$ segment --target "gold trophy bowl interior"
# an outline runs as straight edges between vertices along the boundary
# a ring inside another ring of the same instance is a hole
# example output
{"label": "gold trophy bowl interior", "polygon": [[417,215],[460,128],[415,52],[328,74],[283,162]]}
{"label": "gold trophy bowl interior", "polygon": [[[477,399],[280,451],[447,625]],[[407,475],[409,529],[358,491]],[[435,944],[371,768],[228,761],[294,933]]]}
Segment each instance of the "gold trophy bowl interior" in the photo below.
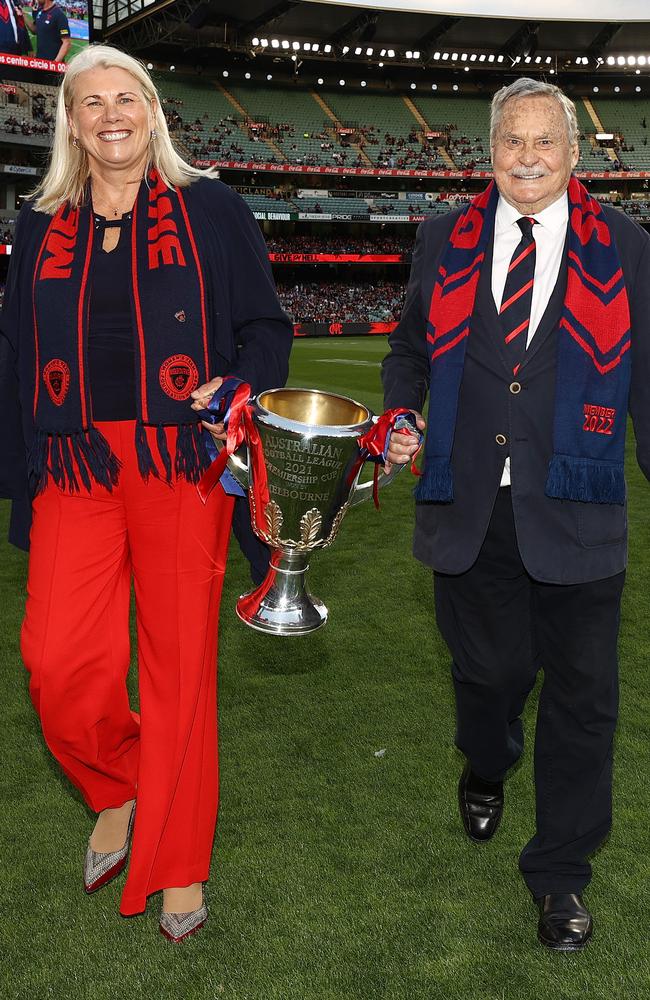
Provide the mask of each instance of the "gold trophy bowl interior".
{"label": "gold trophy bowl interior", "polygon": [[369,419],[370,413],[365,407],[348,398],[315,390],[295,389],[271,390],[261,393],[258,398],[258,404],[270,413],[311,426],[354,426],[365,423]]}

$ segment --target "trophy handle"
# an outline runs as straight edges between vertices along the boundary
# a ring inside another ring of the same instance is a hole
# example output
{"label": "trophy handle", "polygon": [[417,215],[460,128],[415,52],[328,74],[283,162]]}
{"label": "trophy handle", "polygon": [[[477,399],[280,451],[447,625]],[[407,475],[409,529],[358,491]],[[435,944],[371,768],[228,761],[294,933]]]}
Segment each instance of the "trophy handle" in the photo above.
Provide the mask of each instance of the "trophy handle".
{"label": "trophy handle", "polygon": [[228,469],[239,484],[243,489],[248,490],[250,486],[249,464],[241,456],[248,450],[243,446],[227,458],[226,464]]}
{"label": "trophy handle", "polygon": [[[373,496],[374,478],[371,479],[361,484],[357,483],[350,495],[348,503],[351,507],[356,505]],[[401,470],[405,466],[394,464],[390,473],[386,474],[381,468],[377,478],[377,483],[378,489],[389,484]]]}

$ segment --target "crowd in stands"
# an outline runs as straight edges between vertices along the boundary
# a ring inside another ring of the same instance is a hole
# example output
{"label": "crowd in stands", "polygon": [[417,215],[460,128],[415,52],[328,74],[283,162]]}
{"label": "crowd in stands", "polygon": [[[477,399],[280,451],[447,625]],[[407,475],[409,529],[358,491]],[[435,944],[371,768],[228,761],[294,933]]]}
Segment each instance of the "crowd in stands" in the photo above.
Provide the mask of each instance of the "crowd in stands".
{"label": "crowd in stands", "polygon": [[381,147],[374,158],[377,166],[386,169],[431,169],[442,164],[438,148],[428,143],[423,143],[415,127],[408,136],[395,136],[388,132],[384,133]]}
{"label": "crowd in stands", "polygon": [[392,254],[411,254],[413,247],[413,240],[401,236],[379,235],[372,238],[350,236],[320,236],[296,234],[288,237],[273,236],[265,237],[269,252],[290,253]]}
{"label": "crowd in stands", "polygon": [[41,135],[47,136],[53,134],[53,122],[26,117],[22,115],[18,117],[12,114],[5,119],[3,126],[3,131],[11,135],[22,135],[26,136]]}
{"label": "crowd in stands", "polygon": [[31,89],[28,85],[20,84],[21,101],[14,103],[6,103],[0,109],[8,113],[4,114],[0,126],[4,132],[13,135],[22,135],[27,136],[38,135],[47,136],[53,134],[55,118],[55,89],[47,93],[43,91]]}
{"label": "crowd in stands", "polygon": [[449,151],[453,160],[464,169],[471,170],[477,169],[479,170],[490,169],[491,163],[490,150],[486,147],[483,139],[478,135],[472,140],[468,136],[451,134],[449,141]]}
{"label": "crowd in stands", "polygon": [[80,20],[87,20],[88,14],[88,7],[87,3],[79,2],[79,0],[57,0],[57,5],[63,9],[68,17]]}
{"label": "crowd in stands", "polygon": [[319,283],[315,282],[291,283],[277,282],[278,294],[284,308],[296,323],[367,322],[389,322],[399,320],[405,297],[405,283],[378,280],[372,283],[357,284],[341,281]]}
{"label": "crowd in stands", "polygon": [[11,223],[0,220],[0,244],[12,244],[14,236],[14,227]]}

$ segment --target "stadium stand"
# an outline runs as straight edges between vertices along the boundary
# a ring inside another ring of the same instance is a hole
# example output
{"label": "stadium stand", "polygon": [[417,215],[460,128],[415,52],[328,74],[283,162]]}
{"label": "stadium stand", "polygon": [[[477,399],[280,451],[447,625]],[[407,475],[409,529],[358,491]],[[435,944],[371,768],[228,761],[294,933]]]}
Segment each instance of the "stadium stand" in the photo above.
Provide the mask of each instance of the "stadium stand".
{"label": "stadium stand", "polygon": [[618,155],[628,168],[636,170],[650,170],[650,152],[648,126],[647,122],[650,118],[650,108],[647,101],[627,100],[609,100],[604,99],[593,102],[604,127],[608,132],[622,133],[624,140],[624,147]]}
{"label": "stadium stand", "polygon": [[0,90],[0,132],[17,137],[18,142],[23,137],[31,137],[37,145],[49,145],[49,136],[53,133],[54,115],[56,106],[57,88],[24,81],[14,83],[16,94]]}
{"label": "stadium stand", "polygon": [[[399,168],[476,171],[489,171],[488,98],[477,96],[376,94],[363,91],[254,86],[181,73],[155,73],[163,97],[165,114],[179,151],[190,160],[323,167]],[[380,189],[377,181],[330,176],[325,187],[315,174],[308,178],[290,171],[283,176],[224,171],[222,178],[240,191],[260,221],[271,253],[401,254],[404,262],[363,264],[363,283],[358,268],[344,281],[344,264],[284,261],[275,263],[283,303],[298,324],[393,322],[400,315],[406,272],[396,281],[387,280],[387,266],[395,276],[410,258],[414,237],[395,232],[404,224],[449,211],[484,183],[483,179],[421,181],[431,191],[413,190],[418,182],[403,179]],[[580,168],[594,172],[650,169],[646,116],[650,110],[643,101],[576,100],[580,137]],[[57,92],[56,87],[17,81],[14,92],[0,91],[0,134],[18,145],[49,145]],[[650,221],[650,201],[637,186],[604,194],[615,205],[641,222]],[[9,248],[13,240],[13,210],[0,211],[0,245]],[[311,263],[308,282],[297,281],[291,266],[291,279],[282,277],[291,264]],[[597,142],[597,131],[615,133],[608,149]],[[365,219],[375,223],[374,232],[358,230]],[[296,232],[282,232],[281,226],[295,219]],[[336,225],[342,235],[331,230],[315,233],[306,231]],[[354,222],[357,232],[345,233],[346,222]]]}
{"label": "stadium stand", "polygon": [[405,283],[380,280],[361,284],[342,280],[334,282],[305,282],[290,284],[279,280],[277,284],[279,296],[284,308],[296,323],[329,323],[335,316],[338,322],[347,323],[390,322],[398,320],[402,310],[405,294]]}

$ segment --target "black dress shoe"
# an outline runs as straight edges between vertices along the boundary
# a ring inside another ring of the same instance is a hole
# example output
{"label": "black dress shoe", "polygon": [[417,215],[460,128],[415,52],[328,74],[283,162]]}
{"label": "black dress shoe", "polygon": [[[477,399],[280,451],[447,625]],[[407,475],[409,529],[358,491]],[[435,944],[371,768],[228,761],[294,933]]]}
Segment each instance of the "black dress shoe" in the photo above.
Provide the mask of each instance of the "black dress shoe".
{"label": "black dress shoe", "polygon": [[550,893],[536,900],[539,909],[538,940],[550,949],[569,952],[583,949],[592,936],[593,924],[591,915],[584,905],[580,895],[571,893]]}
{"label": "black dress shoe", "polygon": [[487,841],[493,836],[499,824],[503,809],[503,782],[493,783],[485,781],[472,772],[468,761],[460,778],[458,789],[459,804],[462,821],[466,832],[471,839],[477,842]]}

